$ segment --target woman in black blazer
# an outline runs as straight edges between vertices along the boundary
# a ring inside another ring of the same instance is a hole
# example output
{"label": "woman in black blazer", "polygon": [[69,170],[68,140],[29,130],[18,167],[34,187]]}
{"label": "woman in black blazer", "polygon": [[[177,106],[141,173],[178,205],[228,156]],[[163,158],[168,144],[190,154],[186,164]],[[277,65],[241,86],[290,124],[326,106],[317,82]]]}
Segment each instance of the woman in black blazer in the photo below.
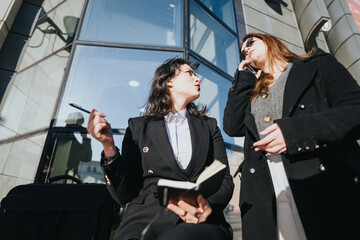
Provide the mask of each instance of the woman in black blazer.
{"label": "woman in black blazer", "polygon": [[[231,228],[226,222],[223,214],[223,210],[231,199],[234,187],[229,171],[228,162],[223,140],[215,119],[205,116],[205,109],[199,110],[192,102],[200,96],[200,80],[194,72],[194,64],[180,58],[174,58],[168,60],[156,70],[146,108],[146,113],[144,117],[131,118],[123,142],[121,155],[115,146],[110,125],[104,118],[104,114],[93,110],[89,117],[88,130],[92,136],[101,142],[104,148],[101,163],[110,193],[119,203],[127,205],[123,219],[114,239],[227,239],[231,239]],[[216,176],[215,183],[212,189],[208,189],[196,198],[198,206],[193,206],[182,200],[171,203],[165,209],[160,206],[156,190],[157,181],[161,178],[174,180],[195,182],[199,174],[214,161],[216,158],[226,165],[226,169]]]}
{"label": "woman in black blazer", "polygon": [[[229,92],[224,115],[224,131],[231,136],[245,136],[244,152],[245,158],[239,169],[242,178],[240,200],[244,240],[312,239],[360,239],[360,149],[356,140],[360,138],[360,88],[348,71],[330,54],[312,54],[302,57],[293,53],[275,36],[264,34],[248,34],[243,38],[242,51],[242,59],[233,81],[233,85]],[[255,75],[246,70],[248,64],[256,69]]]}

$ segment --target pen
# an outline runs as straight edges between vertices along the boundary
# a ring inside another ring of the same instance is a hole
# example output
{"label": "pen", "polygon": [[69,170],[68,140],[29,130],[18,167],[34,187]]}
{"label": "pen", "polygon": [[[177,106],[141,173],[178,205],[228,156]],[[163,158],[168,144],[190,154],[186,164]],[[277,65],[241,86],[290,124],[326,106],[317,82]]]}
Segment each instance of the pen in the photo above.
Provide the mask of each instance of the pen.
{"label": "pen", "polygon": [[89,114],[91,113],[91,112],[74,103],[69,103],[69,105],[80,110]]}

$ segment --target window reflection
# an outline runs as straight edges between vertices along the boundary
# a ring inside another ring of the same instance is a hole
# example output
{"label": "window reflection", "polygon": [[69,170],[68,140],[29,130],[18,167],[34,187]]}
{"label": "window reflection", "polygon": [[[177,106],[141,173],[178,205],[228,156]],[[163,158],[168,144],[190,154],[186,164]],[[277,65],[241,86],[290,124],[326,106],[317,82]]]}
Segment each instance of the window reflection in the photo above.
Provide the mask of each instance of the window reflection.
{"label": "window reflection", "polygon": [[[101,153],[103,149],[101,143],[94,139],[91,135],[86,132],[85,125],[87,124],[81,123],[84,120],[80,113],[74,113],[69,115],[67,121],[66,128],[57,128],[56,130],[52,135],[51,143],[47,151],[47,158],[49,161],[44,166],[42,173],[44,175],[39,178],[44,180],[61,175],[69,175],[75,177],[83,182],[90,183],[105,183],[103,173],[100,164]],[[116,144],[120,146],[124,136],[115,133],[114,138]],[[62,183],[75,183],[71,180],[61,180]]]}
{"label": "window reflection", "polygon": [[235,21],[233,0],[199,0],[208,8],[218,17],[225,23],[235,32],[237,32],[236,29],[236,25]]}
{"label": "window reflection", "polygon": [[159,1],[139,0],[126,1],[110,0],[105,1],[101,0],[90,0],[80,36],[80,40],[108,42],[131,44],[136,44],[158,46],[167,46],[182,47],[183,43],[183,0],[163,0]]}
{"label": "window reflection", "polygon": [[[223,137],[225,142],[230,143],[235,143],[233,137],[229,137],[222,129],[223,123],[223,113],[225,108],[227,97],[228,92],[231,86],[231,81],[222,76],[204,64],[200,64],[200,65],[196,71],[201,80],[201,89],[200,96],[196,103],[208,106],[208,116],[212,117],[217,119],[218,125],[222,132]],[[190,57],[190,61],[198,61],[194,58]]]}
{"label": "window reflection", "polygon": [[[67,58],[63,58],[55,55],[26,70],[18,74],[13,77],[12,85],[9,86],[8,92],[0,113],[1,118],[0,125],[0,140],[15,136],[17,134],[23,134],[27,132],[36,130],[48,127],[54,110],[55,105],[60,89],[62,80],[67,62]],[[59,55],[64,54],[62,50]]]}
{"label": "window reflection", "polygon": [[[182,53],[159,51],[141,50],[105,47],[77,46],[70,71],[65,90],[56,122],[56,126],[64,126],[64,122],[68,114],[77,110],[68,105],[71,103],[75,103],[86,109],[90,110],[94,108],[108,115],[107,120],[116,128],[126,128],[128,124],[128,118],[138,116],[143,113],[143,107],[147,99],[149,93],[151,80],[153,76],[155,69],[167,59],[176,55],[182,57]],[[89,115],[85,115],[85,121],[86,123]]]}
{"label": "window reflection", "polygon": [[[73,41],[80,14],[85,0],[78,0],[76,1],[66,1],[53,11],[52,11],[47,14],[43,8],[41,13],[42,17],[38,20],[31,36],[29,40],[28,45],[21,63],[20,64],[18,69],[19,71],[39,60],[55,52]],[[66,51],[58,54],[61,57],[69,57],[70,47]]]}
{"label": "window reflection", "polygon": [[190,49],[209,61],[210,62],[226,73],[232,76],[236,69],[239,62],[239,53],[238,40],[235,35],[234,35],[220,24],[201,8],[198,4],[193,1],[190,1]]}

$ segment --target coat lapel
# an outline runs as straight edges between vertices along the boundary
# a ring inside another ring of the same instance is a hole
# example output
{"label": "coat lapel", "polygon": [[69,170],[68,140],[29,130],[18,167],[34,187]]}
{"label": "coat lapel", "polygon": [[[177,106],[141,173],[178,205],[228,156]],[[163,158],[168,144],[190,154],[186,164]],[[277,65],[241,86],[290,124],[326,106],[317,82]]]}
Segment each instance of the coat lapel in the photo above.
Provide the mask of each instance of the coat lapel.
{"label": "coat lapel", "polygon": [[189,114],[188,115],[188,120],[191,138],[192,146],[192,156],[189,164],[186,170],[186,174],[193,180],[194,176],[196,176],[202,170],[206,160],[209,149],[209,129],[207,123],[203,120]]}
{"label": "coat lapel", "polygon": [[154,145],[159,153],[163,159],[174,171],[176,173],[182,178],[187,179],[187,177],[185,173],[180,168],[177,164],[174,155],[169,139],[167,133],[164,120],[162,117],[161,119],[150,121],[148,124],[148,129],[150,137]]}
{"label": "coat lapel", "polygon": [[259,133],[258,135],[257,127],[255,122],[255,118],[253,116],[250,112],[250,106],[247,111],[245,116],[244,123],[251,133],[255,138],[255,142],[256,141],[260,140]]}
{"label": "coat lapel", "polygon": [[284,92],[283,111],[283,117],[289,117],[296,108],[296,105],[298,100],[309,85],[312,81],[316,72],[316,62],[305,63],[299,62],[294,62],[289,74],[285,88]]}

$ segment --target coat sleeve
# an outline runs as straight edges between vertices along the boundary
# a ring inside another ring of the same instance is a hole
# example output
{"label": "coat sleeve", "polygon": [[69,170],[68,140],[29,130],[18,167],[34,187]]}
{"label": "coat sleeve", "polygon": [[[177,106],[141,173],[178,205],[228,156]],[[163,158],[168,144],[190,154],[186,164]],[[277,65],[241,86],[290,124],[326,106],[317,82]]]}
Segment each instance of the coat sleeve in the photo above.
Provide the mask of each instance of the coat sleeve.
{"label": "coat sleeve", "polygon": [[233,180],[229,170],[229,166],[224,143],[220,130],[215,119],[209,119],[209,126],[211,131],[214,155],[214,159],[216,159],[220,161],[226,165],[225,174],[220,187],[219,190],[207,198],[213,209],[217,210],[222,212],[229,202],[232,197],[234,186]]}
{"label": "coat sleeve", "polygon": [[245,114],[250,102],[250,94],[255,85],[255,76],[251,73],[247,71],[240,71],[236,70],[232,85],[228,93],[228,98],[224,112],[223,123],[223,129],[229,136],[238,137],[245,135],[245,129],[244,120]]}
{"label": "coat sleeve", "polygon": [[121,204],[125,204],[132,200],[136,196],[137,196],[143,184],[142,170],[141,159],[141,154],[134,136],[135,127],[132,119],[129,119],[129,125],[127,129],[123,140],[122,147],[122,154],[118,153],[113,161],[109,164],[105,164],[102,157],[101,165],[105,175],[105,178],[110,180],[107,186],[112,196],[117,202]]}
{"label": "coat sleeve", "polygon": [[345,67],[338,62],[332,55],[326,55],[317,58],[318,71],[317,76],[322,83],[322,90],[325,94],[328,102],[329,108],[313,114],[307,114],[280,119],[275,121],[279,126],[284,136],[287,146],[287,154],[294,154],[309,151],[315,151],[329,146],[356,140],[360,138],[360,90],[359,86]]}

